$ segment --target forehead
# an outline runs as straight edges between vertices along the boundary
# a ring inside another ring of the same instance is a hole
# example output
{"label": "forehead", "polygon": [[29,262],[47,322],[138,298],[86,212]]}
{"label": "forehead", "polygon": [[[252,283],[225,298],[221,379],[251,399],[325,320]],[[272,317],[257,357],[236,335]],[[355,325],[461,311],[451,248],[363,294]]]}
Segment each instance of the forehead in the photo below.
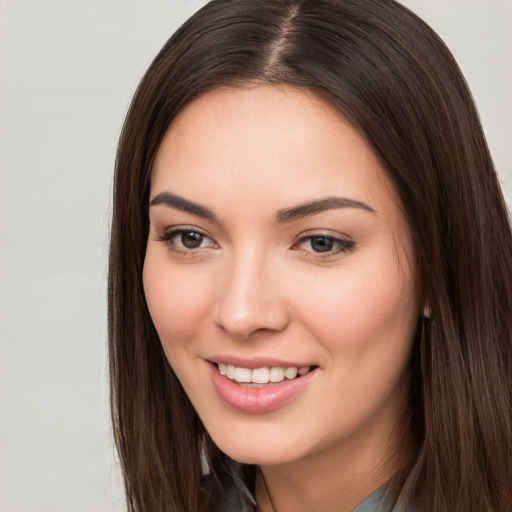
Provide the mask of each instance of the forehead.
{"label": "forehead", "polygon": [[245,197],[251,203],[263,198],[273,197],[280,203],[293,203],[319,196],[342,195],[373,202],[377,211],[389,210],[396,202],[394,189],[375,154],[355,129],[332,107],[306,89],[264,85],[260,86],[219,88],[203,95],[186,106],[173,121],[163,139],[152,170],[152,195],[167,188],[198,201],[212,203],[218,198],[224,204],[229,198],[229,191],[236,191],[236,198]]}

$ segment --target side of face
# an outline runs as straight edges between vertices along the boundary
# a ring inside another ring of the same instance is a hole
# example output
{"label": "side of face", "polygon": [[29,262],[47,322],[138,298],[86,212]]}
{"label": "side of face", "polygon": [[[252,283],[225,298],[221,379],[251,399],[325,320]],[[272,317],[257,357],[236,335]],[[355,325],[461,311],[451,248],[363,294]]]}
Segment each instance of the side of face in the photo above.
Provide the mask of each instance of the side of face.
{"label": "side of face", "polygon": [[[223,88],[208,93],[188,105],[172,123],[159,148],[152,172],[150,199],[150,227],[143,277],[149,311],[169,361],[211,437],[221,449],[237,461],[261,464],[276,464],[301,461],[335,451],[361,458],[385,450],[406,404],[408,380],[407,366],[419,313],[411,240],[392,186],[375,155],[360,136],[338,113],[307,91],[272,85],[242,88]],[[307,373],[295,375],[294,367]]]}

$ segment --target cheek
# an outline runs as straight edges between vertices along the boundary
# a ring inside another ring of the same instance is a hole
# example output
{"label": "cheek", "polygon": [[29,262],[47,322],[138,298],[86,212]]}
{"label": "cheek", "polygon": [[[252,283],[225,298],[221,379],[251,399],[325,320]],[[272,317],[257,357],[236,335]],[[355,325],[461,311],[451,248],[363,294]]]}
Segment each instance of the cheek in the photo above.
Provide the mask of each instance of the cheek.
{"label": "cheek", "polygon": [[408,364],[418,316],[414,286],[399,268],[392,273],[349,273],[338,280],[331,280],[303,310],[303,317],[308,319],[308,330],[313,333],[318,344],[322,346],[326,355],[325,373],[327,377],[322,385],[321,397],[318,401],[319,411],[327,411],[325,421],[334,425],[341,421],[348,431],[356,428],[369,417],[386,408],[393,414],[402,407]]}
{"label": "cheek", "polygon": [[323,283],[317,281],[308,301],[304,305],[304,314],[309,320],[311,330],[317,333],[318,341],[323,344],[328,344],[330,353],[341,353],[354,356],[366,354],[368,350],[381,350],[387,352],[391,349],[407,351],[415,331],[418,314],[414,286],[409,277],[397,267],[386,272],[382,271],[373,272],[369,269],[362,272],[340,272],[336,279],[327,280]]}
{"label": "cheek", "polygon": [[201,325],[201,319],[205,317],[210,301],[208,286],[203,275],[191,266],[187,269],[181,265],[178,272],[167,258],[158,251],[148,247],[143,272],[143,282],[146,299],[151,317],[168,357],[177,349],[184,345],[195,336]]}

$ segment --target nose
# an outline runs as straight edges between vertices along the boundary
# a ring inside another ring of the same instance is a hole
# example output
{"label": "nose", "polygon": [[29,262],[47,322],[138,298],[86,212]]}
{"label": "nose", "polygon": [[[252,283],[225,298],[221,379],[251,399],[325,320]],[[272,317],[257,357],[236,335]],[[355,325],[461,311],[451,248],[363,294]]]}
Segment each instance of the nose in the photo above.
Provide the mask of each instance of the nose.
{"label": "nose", "polygon": [[256,333],[265,332],[279,332],[285,329],[289,322],[289,313],[278,271],[272,263],[260,255],[246,253],[230,262],[229,266],[223,274],[214,311],[214,320],[217,326],[234,338],[243,339],[249,338]]}

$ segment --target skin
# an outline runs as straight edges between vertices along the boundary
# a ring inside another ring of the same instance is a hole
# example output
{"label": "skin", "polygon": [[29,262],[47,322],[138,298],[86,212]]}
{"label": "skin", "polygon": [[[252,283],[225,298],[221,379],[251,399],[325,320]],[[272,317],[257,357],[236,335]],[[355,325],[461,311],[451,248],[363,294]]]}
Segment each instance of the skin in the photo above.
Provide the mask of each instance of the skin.
{"label": "skin", "polygon": [[[418,302],[410,236],[392,186],[379,161],[360,135],[335,111],[307,90],[265,85],[215,89],[192,102],[174,120],[161,143],[152,172],[150,199],[169,192],[209,209],[216,220],[161,203],[150,206],[150,226],[143,278],[150,313],[169,361],[213,440],[222,450],[237,461],[261,465],[276,511],[349,511],[395,473],[409,456],[408,439],[401,421],[407,403],[408,359],[421,308]],[[230,408],[214,390],[208,361],[220,354],[245,358],[268,357],[318,366],[312,379],[291,401],[271,412],[250,414]],[[303,203],[335,196],[357,201],[369,207],[338,207],[276,223],[276,213]],[[184,248],[180,232],[163,242],[164,235],[179,227],[202,234],[198,248]],[[256,484],[256,497],[263,510],[272,510],[259,473]],[[320,235],[340,239],[326,252],[316,252]]]}

